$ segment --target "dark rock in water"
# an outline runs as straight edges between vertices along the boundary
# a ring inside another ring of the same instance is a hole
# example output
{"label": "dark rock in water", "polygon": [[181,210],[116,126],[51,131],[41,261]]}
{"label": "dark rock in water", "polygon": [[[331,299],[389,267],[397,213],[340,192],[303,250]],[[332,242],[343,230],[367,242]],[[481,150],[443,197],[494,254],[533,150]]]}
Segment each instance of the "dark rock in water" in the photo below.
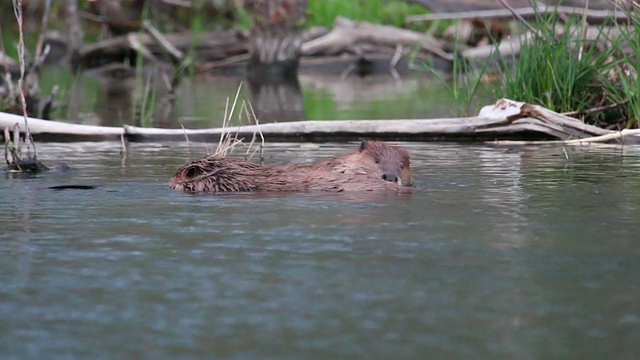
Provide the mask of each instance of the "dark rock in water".
{"label": "dark rock in water", "polygon": [[35,174],[47,171],[56,172],[60,172],[64,173],[73,169],[66,164],[59,164],[52,167],[48,167],[41,162],[35,159],[30,158],[30,159],[19,160],[18,164],[14,163],[8,165],[6,169],[7,171],[18,172],[29,174]]}
{"label": "dark rock in water", "polygon": [[27,158],[29,159],[20,160],[16,163],[9,164],[7,168],[8,171],[18,171],[24,173],[30,173],[34,174],[50,170],[46,165],[37,160],[32,158]]}

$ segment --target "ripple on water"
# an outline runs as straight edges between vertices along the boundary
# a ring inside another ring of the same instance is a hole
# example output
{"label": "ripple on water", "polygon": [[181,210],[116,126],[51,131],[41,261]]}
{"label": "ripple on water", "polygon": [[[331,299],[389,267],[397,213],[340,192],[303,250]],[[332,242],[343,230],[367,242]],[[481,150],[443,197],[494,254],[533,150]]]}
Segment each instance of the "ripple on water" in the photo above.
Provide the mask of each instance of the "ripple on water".
{"label": "ripple on water", "polygon": [[[190,196],[169,190],[166,181],[172,171],[187,160],[188,147],[174,144],[132,145],[123,164],[119,156],[119,143],[66,145],[42,144],[39,150],[49,162],[60,158],[79,169],[71,175],[48,174],[30,179],[5,179],[0,186],[6,209],[0,215],[0,310],[3,330],[0,353],[9,358],[78,357],[253,357],[371,357],[394,358],[432,357],[545,358],[549,357],[620,358],[640,351],[640,334],[637,330],[640,262],[638,211],[640,150],[632,147],[613,148],[510,147],[449,144],[407,144],[414,157],[416,187],[411,195],[315,194],[242,194],[218,196]],[[270,161],[277,164],[333,156],[353,146],[325,144],[312,151],[290,144],[273,144]],[[69,183],[101,185],[93,191],[47,191],[41,187]]]}

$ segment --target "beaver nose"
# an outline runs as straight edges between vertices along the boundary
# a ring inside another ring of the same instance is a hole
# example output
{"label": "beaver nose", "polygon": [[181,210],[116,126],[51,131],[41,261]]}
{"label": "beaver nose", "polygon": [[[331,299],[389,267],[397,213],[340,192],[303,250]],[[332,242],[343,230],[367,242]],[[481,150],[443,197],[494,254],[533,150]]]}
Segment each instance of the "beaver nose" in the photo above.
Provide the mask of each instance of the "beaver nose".
{"label": "beaver nose", "polygon": [[398,182],[398,178],[397,175],[393,174],[388,174],[386,173],[382,175],[382,179],[386,181],[397,183]]}

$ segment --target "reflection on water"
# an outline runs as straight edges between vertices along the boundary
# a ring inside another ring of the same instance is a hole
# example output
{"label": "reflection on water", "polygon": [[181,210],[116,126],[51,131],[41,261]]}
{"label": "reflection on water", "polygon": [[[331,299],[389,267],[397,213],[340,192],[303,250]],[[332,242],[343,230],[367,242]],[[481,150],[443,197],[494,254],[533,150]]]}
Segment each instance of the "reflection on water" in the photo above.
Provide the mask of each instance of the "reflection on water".
{"label": "reflection on water", "polygon": [[[173,171],[187,160],[189,149],[177,144],[132,144],[125,162],[120,161],[118,143],[64,145],[44,144],[39,149],[49,163],[62,159],[78,169],[74,172],[0,181],[4,210],[0,215],[0,308],[2,332],[0,351],[4,358],[215,358],[219,357],[406,358],[634,358],[640,350],[640,266],[639,258],[640,150],[633,148],[567,148],[569,161],[559,147],[499,147],[444,144],[407,144],[414,157],[416,188],[411,195],[318,194],[191,196],[169,190],[166,182]],[[295,144],[267,144],[268,164],[309,161],[346,152],[354,145],[325,145],[312,149]],[[97,190],[51,191],[42,187],[71,183],[101,186]],[[192,144],[194,155],[205,151]]]}
{"label": "reflection on water", "polygon": [[389,75],[341,78],[336,76],[299,75],[299,84],[252,84],[239,77],[210,76],[202,75],[181,79],[176,89],[175,102],[172,102],[165,83],[169,70],[161,68],[154,71],[149,68],[144,77],[137,78],[131,73],[110,72],[106,75],[87,74],[75,79],[63,70],[50,69],[43,73],[43,91],[47,92],[55,83],[63,87],[62,104],[54,115],[56,119],[95,125],[118,126],[125,124],[141,126],[203,128],[222,126],[227,99],[233,100],[241,82],[243,86],[239,97],[238,108],[243,100],[250,101],[258,116],[261,123],[302,120],[427,118],[455,116],[456,103],[442,85],[433,79],[417,75],[398,81]]}

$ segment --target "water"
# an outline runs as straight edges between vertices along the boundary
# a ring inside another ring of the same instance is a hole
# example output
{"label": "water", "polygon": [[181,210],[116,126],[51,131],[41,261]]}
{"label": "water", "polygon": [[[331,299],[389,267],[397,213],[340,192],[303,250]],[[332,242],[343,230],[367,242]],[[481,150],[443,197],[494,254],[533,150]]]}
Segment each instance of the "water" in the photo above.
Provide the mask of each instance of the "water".
{"label": "water", "polygon": [[[495,147],[486,145],[406,144],[414,157],[416,188],[411,195],[320,194],[191,196],[169,190],[166,183],[173,170],[187,160],[189,149],[181,144],[133,144],[123,162],[116,143],[95,144],[42,144],[39,149],[48,164],[63,159],[78,170],[65,174],[47,174],[34,179],[0,179],[4,210],[0,215],[0,357],[6,359],[87,358],[500,358],[537,359],[541,358],[632,359],[640,352],[640,224],[640,148],[569,148],[549,147]],[[344,153],[355,144],[326,144],[316,148],[294,144],[267,144],[268,164],[308,161]],[[42,187],[70,183],[100,186],[95,190],[52,191]],[[193,145],[192,153],[203,154],[201,145]]]}
{"label": "water", "polygon": [[[153,110],[134,112],[135,105],[143,103],[146,80],[130,77],[114,79],[86,74],[75,79],[67,69],[47,68],[42,74],[42,90],[46,95],[55,84],[62,87],[59,105],[53,115],[54,119],[93,125],[116,126],[128,125],[176,128],[206,128],[222,126],[227,98],[232,103],[241,83],[238,106],[244,101],[250,101],[262,123],[277,121],[306,120],[426,118],[456,116],[461,108],[442,83],[423,74],[414,74],[398,81],[389,75],[341,78],[336,76],[300,74],[299,78],[300,88],[295,91],[282,86],[267,87],[260,93],[241,77],[209,76],[205,74],[184,78],[176,89],[177,97],[173,106],[169,108],[165,83],[154,78],[153,71],[149,74],[152,90],[145,101]],[[488,105],[495,99],[483,99]]]}

